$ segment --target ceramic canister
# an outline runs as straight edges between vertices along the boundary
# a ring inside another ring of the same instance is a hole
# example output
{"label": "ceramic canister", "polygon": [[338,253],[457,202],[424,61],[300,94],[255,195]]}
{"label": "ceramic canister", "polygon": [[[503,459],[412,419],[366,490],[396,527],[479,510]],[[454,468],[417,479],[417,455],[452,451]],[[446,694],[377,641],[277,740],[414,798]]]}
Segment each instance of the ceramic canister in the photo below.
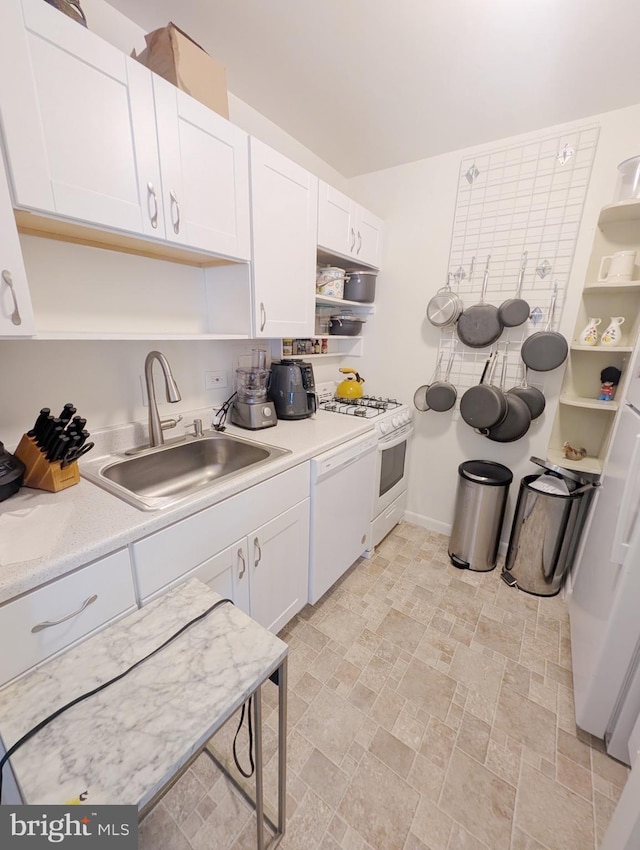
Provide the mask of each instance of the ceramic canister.
{"label": "ceramic canister", "polygon": [[318,268],[316,279],[316,290],[318,294],[342,299],[344,292],[345,270],[340,268],[327,266],[327,267]]}

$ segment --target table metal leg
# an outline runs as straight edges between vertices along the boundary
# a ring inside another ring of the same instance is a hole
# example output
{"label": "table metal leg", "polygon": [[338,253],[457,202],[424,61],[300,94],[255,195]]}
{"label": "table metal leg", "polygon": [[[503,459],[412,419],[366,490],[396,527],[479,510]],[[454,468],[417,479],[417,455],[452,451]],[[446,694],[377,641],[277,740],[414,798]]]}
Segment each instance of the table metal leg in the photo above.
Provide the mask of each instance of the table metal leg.
{"label": "table metal leg", "polygon": [[285,658],[279,670],[278,693],[279,722],[278,739],[278,831],[282,837],[285,831],[286,817],[286,756],[287,734],[287,676],[288,658]]}
{"label": "table metal leg", "polygon": [[257,850],[264,850],[265,846],[264,839],[264,803],[263,770],[262,725],[261,686],[258,686],[253,695],[254,721],[255,763],[255,785],[256,795],[255,806],[257,825]]}

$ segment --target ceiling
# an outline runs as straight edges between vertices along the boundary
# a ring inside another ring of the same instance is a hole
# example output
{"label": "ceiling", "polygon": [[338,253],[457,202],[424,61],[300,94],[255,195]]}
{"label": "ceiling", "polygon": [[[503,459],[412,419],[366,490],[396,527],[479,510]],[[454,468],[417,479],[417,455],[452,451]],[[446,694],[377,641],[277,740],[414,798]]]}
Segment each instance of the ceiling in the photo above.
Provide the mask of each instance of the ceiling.
{"label": "ceiling", "polygon": [[577,119],[640,102],[640,3],[636,0],[108,0],[112,5],[148,31],[173,21],[226,66],[228,90],[282,128],[347,177]]}

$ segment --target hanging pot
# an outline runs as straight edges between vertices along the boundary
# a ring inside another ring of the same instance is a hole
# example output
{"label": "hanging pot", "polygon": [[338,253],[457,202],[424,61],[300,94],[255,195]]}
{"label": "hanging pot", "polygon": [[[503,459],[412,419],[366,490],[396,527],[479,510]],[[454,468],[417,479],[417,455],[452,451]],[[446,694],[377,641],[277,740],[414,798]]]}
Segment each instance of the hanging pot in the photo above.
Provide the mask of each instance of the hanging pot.
{"label": "hanging pot", "polygon": [[[503,393],[497,387],[493,386],[491,382],[497,361],[497,353],[491,353],[485,365],[479,385],[471,387],[463,394],[460,404],[460,413],[465,422],[475,429],[484,429],[494,426],[503,420],[507,411],[507,404]],[[489,383],[483,383],[488,372],[489,374]]]}
{"label": "hanging pot", "polygon": [[501,387],[507,406],[506,414],[502,421],[489,428],[486,435],[490,440],[503,443],[516,441],[522,438],[528,431],[531,423],[531,413],[525,401],[516,395],[505,392],[505,383],[508,355],[506,349],[503,356],[501,380]]}
{"label": "hanging pot", "polygon": [[541,372],[550,371],[557,368],[564,363],[568,355],[568,343],[563,335],[550,329],[552,323],[556,304],[558,286],[556,282],[551,302],[547,324],[545,330],[536,332],[523,341],[521,352],[521,357],[528,368]]}
{"label": "hanging pot", "polygon": [[537,419],[544,411],[546,404],[546,400],[542,391],[527,384],[527,369],[523,361],[521,361],[522,375],[520,384],[508,390],[507,395],[516,395],[522,399],[527,405],[530,411],[532,420]]}
{"label": "hanging pot", "polygon": [[[431,324],[437,327],[444,327],[454,324],[458,319],[463,309],[463,303],[459,296],[451,290],[450,283],[451,274],[448,274],[446,285],[438,291],[430,300],[427,306],[426,314],[428,319]],[[471,268],[473,270],[473,259]]]}
{"label": "hanging pot", "polygon": [[457,391],[454,385],[449,382],[449,378],[454,359],[455,359],[455,353],[451,353],[444,380],[436,380],[429,386],[426,392],[426,403],[430,409],[439,412],[444,412],[450,410],[455,404],[457,397]]}
{"label": "hanging pot", "polygon": [[509,299],[503,302],[498,311],[500,320],[504,327],[516,327],[525,323],[528,319],[531,313],[531,309],[527,301],[521,298],[521,293],[527,260],[528,252],[523,253],[515,298]]}
{"label": "hanging pot", "polygon": [[457,322],[456,329],[459,339],[467,346],[473,348],[482,348],[492,344],[499,338],[503,330],[503,326],[500,320],[497,307],[484,301],[488,282],[490,258],[489,254],[486,264],[481,295],[479,303],[464,310]]}
{"label": "hanging pot", "polygon": [[439,377],[442,358],[442,352],[440,352],[436,368],[429,384],[422,385],[415,391],[413,399],[414,405],[419,412],[424,412],[430,409],[427,399],[427,394],[430,387]]}

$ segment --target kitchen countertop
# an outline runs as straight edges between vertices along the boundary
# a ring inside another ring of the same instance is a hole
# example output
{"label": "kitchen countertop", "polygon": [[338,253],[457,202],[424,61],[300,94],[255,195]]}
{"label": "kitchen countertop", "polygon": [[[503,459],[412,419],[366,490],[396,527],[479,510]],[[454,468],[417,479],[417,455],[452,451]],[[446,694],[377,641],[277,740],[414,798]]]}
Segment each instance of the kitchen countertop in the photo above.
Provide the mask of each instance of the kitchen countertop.
{"label": "kitchen countertop", "polygon": [[[319,411],[313,418],[295,421],[279,420],[277,426],[256,432],[248,431],[229,425],[226,432],[253,441],[287,449],[291,452],[255,469],[247,469],[172,507],[154,511],[141,511],[83,478],[80,483],[58,493],[53,493],[23,488],[14,496],[0,503],[0,515],[43,505],[67,505],[70,517],[64,530],[46,556],[38,559],[0,566],[0,604],[44,584],[225,499],[373,429],[373,421]],[[135,424],[92,434],[96,444],[94,452],[105,454],[135,445],[134,428],[140,433],[140,424]],[[194,413],[185,414],[185,422]],[[211,412],[208,408],[203,414],[210,416]],[[197,417],[203,411],[195,411]]]}
{"label": "kitchen countertop", "polygon": [[[61,804],[87,790],[86,804],[147,804],[249,696],[286,658],[288,647],[232,604],[225,603],[127,676],[59,716],[17,751],[10,761],[26,804]],[[0,730],[7,749],[46,715],[117,675],[163,643],[188,622],[222,598],[194,578],[79,645],[34,670],[3,690]]]}

